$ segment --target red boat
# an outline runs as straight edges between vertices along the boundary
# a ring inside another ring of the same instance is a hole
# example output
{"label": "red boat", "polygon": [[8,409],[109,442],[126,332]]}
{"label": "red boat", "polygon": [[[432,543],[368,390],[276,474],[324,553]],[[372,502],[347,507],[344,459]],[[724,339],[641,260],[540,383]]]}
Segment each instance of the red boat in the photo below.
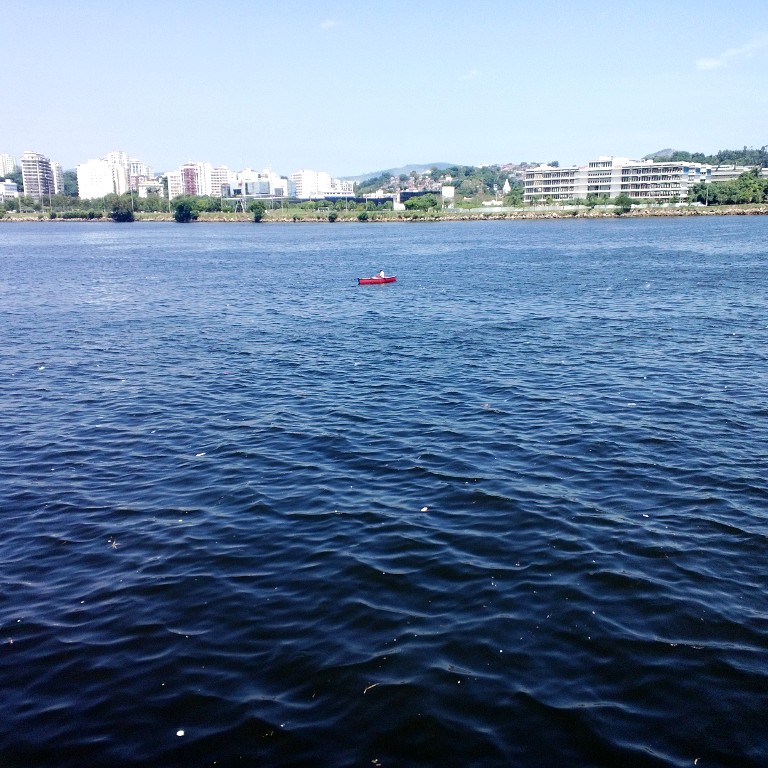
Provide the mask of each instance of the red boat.
{"label": "red boat", "polygon": [[364,278],[358,278],[359,285],[372,285],[379,284],[392,283],[396,281],[396,276],[387,276],[383,277],[377,276],[372,277]]}

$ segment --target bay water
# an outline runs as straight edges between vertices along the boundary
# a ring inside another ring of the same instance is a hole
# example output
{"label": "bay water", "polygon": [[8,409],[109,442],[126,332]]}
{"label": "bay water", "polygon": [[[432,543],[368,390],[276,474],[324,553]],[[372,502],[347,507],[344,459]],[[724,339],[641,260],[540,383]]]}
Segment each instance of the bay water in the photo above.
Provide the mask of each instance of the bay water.
{"label": "bay water", "polygon": [[[768,753],[768,218],[737,217],[377,224],[3,223],[0,227],[0,653],[0,766],[26,766],[765,766]],[[395,284],[358,287],[356,278],[383,269],[398,276]]]}

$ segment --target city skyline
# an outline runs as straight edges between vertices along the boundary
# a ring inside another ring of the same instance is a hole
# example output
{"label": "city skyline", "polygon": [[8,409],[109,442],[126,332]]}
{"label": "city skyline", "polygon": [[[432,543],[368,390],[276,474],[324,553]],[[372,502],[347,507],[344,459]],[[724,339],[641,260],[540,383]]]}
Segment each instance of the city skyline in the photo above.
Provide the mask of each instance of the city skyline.
{"label": "city skyline", "polygon": [[[725,6],[688,2],[614,8],[602,3],[476,4],[441,3],[439,12],[395,0],[384,9],[340,0],[319,6],[295,0],[272,6],[237,0],[216,7],[193,0],[180,12],[174,4],[138,1],[123,17],[90,0],[67,7],[45,0],[31,5],[6,8],[6,27],[16,31],[5,40],[5,55],[24,64],[21,75],[4,81],[6,115],[13,115],[15,128],[6,120],[0,150],[20,156],[25,149],[40,152],[70,168],[121,147],[163,172],[193,159],[236,168],[323,169],[337,177],[356,176],[411,164],[442,162],[475,165],[558,160],[562,165],[577,165],[603,153],[637,158],[666,147],[714,154],[718,149],[765,145],[764,119],[768,98],[761,84],[768,67],[768,36],[750,31],[768,27],[768,5],[750,0]],[[36,36],[35,55],[30,55],[30,29]]]}

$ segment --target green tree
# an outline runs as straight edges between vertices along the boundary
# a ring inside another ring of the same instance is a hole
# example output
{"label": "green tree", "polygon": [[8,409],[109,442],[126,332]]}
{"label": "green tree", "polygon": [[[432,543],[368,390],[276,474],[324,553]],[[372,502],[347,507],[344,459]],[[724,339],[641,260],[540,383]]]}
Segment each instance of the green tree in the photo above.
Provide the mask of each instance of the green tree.
{"label": "green tree", "polygon": [[507,206],[519,206],[523,204],[524,186],[518,179],[509,179],[510,187],[510,192],[504,196],[504,204]]}
{"label": "green tree", "polygon": [[174,212],[174,218],[177,223],[188,223],[197,218],[198,214],[193,209],[189,202],[184,199],[176,204]]}
{"label": "green tree", "polygon": [[248,210],[253,214],[253,218],[254,222],[258,223],[262,221],[266,214],[266,207],[263,201],[259,200],[253,200],[248,206]]}
{"label": "green tree", "polygon": [[78,190],[77,175],[75,169],[63,171],[63,194],[69,197],[78,197]]}
{"label": "green tree", "polygon": [[615,212],[618,216],[631,210],[633,202],[632,199],[626,193],[622,193],[613,200],[616,207]]}
{"label": "green tree", "polygon": [[154,194],[148,194],[146,198],[139,198],[137,201],[141,211],[148,212],[159,212],[167,210],[167,201],[158,195]]}
{"label": "green tree", "polygon": [[21,168],[17,166],[11,173],[6,176],[7,179],[16,183],[20,194],[23,194],[23,176]]}
{"label": "green tree", "polygon": [[367,211],[362,211],[358,213],[357,217],[358,221],[363,222],[367,222],[369,218],[369,215]]}
{"label": "green tree", "polygon": [[405,203],[406,210],[423,211],[438,207],[439,204],[437,198],[432,194],[426,194],[410,198]]}
{"label": "green tree", "polygon": [[134,222],[134,213],[129,203],[127,203],[123,200],[118,200],[113,205],[109,215],[112,220],[119,223]]}
{"label": "green tree", "polygon": [[328,221],[332,223],[336,221],[338,217],[338,212],[334,210],[330,210],[327,215]]}

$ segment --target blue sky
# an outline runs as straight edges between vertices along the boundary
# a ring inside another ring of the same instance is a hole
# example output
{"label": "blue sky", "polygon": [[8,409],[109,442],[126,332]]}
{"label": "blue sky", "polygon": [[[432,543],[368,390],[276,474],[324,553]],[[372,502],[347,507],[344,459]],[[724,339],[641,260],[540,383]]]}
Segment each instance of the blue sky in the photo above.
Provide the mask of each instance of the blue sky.
{"label": "blue sky", "polygon": [[1,152],[39,151],[69,167],[120,148],[164,171],[188,160],[204,160],[238,169],[270,167],[281,174],[308,167],[343,177],[414,163],[444,162],[474,164],[557,160],[562,164],[584,163],[600,154],[636,157],[667,147],[705,152],[768,144],[768,4],[767,0],[621,3],[614,1],[405,1],[197,0],[111,3],[71,0],[16,0],[3,8]]}

